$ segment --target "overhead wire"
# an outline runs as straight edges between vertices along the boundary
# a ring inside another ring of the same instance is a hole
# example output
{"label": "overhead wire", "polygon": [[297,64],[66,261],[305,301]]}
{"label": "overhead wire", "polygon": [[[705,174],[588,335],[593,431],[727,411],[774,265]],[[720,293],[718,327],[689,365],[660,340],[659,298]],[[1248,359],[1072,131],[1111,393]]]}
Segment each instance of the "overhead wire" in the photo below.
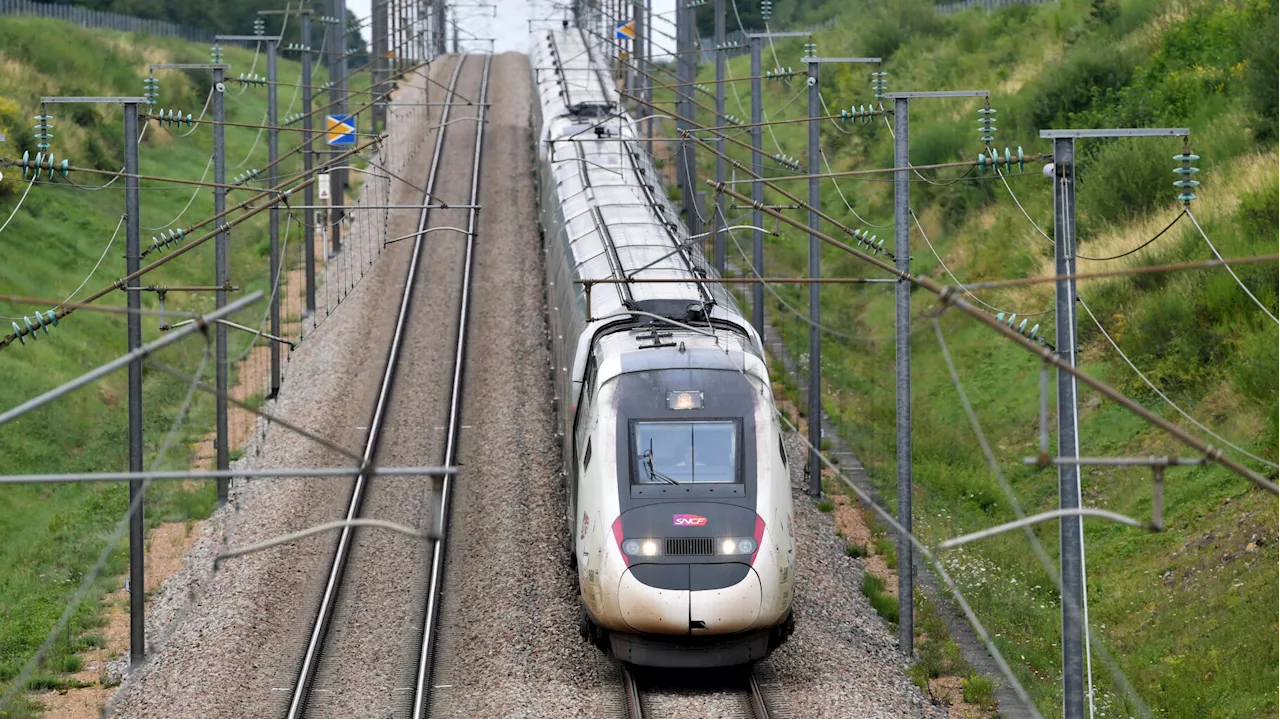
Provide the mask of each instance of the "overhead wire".
{"label": "overhead wire", "polygon": [[[1280,325],[1280,319],[1277,319],[1276,315],[1272,314],[1244,284],[1229,265],[1224,265],[1237,284],[1254,303],[1274,322]],[[1218,260],[1225,262],[1218,250],[1209,239],[1194,215],[1188,207],[1183,212],[1190,218],[1204,240]]]}
{"label": "overhead wire", "polygon": [[1107,331],[1082,296],[1077,295],[1077,300],[1093,322],[1101,334],[1111,347],[1140,379],[1167,404],[1188,421],[1210,436],[1239,453],[1273,469],[1280,469],[1280,465],[1256,455],[1233,443],[1196,419],[1184,410],[1155,385],[1134,363]]}

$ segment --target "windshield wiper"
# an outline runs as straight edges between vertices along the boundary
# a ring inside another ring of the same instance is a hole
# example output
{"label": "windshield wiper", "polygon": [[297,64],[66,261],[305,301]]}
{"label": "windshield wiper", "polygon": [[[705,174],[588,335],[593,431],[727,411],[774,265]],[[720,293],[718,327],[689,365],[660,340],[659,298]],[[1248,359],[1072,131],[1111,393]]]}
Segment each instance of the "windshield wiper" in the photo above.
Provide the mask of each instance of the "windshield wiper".
{"label": "windshield wiper", "polygon": [[670,484],[677,485],[681,483],[667,475],[657,471],[654,466],[652,450],[647,450],[642,453],[642,458],[645,464],[645,468],[651,476]]}

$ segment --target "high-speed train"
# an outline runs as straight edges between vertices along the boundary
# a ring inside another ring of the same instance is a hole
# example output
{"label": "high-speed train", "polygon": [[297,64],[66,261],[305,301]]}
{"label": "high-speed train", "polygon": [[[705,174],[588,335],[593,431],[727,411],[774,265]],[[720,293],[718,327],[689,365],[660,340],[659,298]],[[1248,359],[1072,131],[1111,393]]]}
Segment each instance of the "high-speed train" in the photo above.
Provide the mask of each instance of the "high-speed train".
{"label": "high-speed train", "polygon": [[795,551],[788,469],[761,341],[722,284],[690,281],[716,276],[666,198],[661,180],[637,135],[596,47],[576,27],[535,32],[532,58],[541,227],[543,232],[554,382],[568,496],[567,523],[583,608],[582,633],[625,663],[665,667],[711,667],[743,664],[762,658],[791,634]]}

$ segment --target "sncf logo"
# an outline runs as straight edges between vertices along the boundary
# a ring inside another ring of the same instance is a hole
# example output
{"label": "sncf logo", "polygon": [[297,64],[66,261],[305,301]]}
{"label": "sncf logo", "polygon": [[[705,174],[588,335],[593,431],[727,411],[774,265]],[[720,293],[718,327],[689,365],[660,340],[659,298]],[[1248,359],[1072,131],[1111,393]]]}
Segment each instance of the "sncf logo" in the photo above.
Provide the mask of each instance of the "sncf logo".
{"label": "sncf logo", "polygon": [[701,527],[707,524],[707,518],[699,515],[689,514],[677,514],[673,516],[673,523],[675,526],[692,527]]}

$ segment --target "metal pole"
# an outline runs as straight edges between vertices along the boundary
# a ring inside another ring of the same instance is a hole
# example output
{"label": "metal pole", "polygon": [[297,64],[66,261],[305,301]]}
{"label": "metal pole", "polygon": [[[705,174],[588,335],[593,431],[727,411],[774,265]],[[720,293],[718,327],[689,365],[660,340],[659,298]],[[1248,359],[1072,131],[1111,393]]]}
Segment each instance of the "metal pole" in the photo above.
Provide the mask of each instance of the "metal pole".
{"label": "metal pole", "polygon": [[[145,549],[143,500],[137,498],[143,490],[143,481],[134,479],[129,482],[130,507],[138,501],[137,510],[130,517],[129,542],[130,620],[130,665],[136,668],[145,657],[145,588],[144,568]],[[138,141],[138,104],[126,102],[123,106],[126,235],[126,271],[130,276],[140,268],[141,253],[140,240],[140,209]],[[140,357],[128,364],[128,463],[130,472],[143,472],[143,366]],[[129,353],[142,347],[141,306],[141,291],[127,292],[127,305],[130,311],[127,321],[127,344]],[[140,279],[134,278],[126,283],[127,288],[140,287]]]}
{"label": "metal pole", "polygon": [[[714,0],[715,34],[716,109],[717,117],[712,124],[720,124],[725,113],[725,51],[721,48],[725,41],[725,0]],[[712,223],[715,268],[722,277],[725,273],[726,257],[726,240],[725,233],[720,231],[725,214],[725,196],[721,193],[717,193],[716,198],[717,211]],[[725,148],[723,134],[718,134],[716,139],[715,178],[717,183],[723,182],[725,170],[724,152]]]}
{"label": "metal pole", "polygon": [[[215,328],[216,348],[216,469],[223,470],[229,469],[229,437],[227,397],[228,387],[228,330],[224,324],[218,323]],[[213,71],[214,90],[212,103],[214,118],[213,135],[214,157],[214,204],[215,214],[220,215],[225,212],[226,197],[225,180],[226,155],[225,138],[225,101],[224,70],[216,67]],[[224,287],[229,283],[229,232],[224,229],[218,233],[215,242],[215,286]],[[225,504],[228,497],[229,481],[221,478],[217,483],[217,501],[219,505]],[[215,296],[215,309],[221,309],[227,304],[226,291],[216,291]],[[225,228],[227,224],[219,219],[219,226]]]}
{"label": "metal pole", "polygon": [[[1084,715],[1083,648],[1082,632],[1083,570],[1081,517],[1060,518],[1060,569],[1063,583],[1062,610],[1063,704],[1065,719],[1081,719]],[[1054,141],[1055,225],[1055,271],[1059,276],[1073,274],[1075,270],[1075,231],[1074,139],[1057,137]],[[1073,460],[1079,456],[1076,382],[1073,375],[1058,370],[1057,377],[1058,427],[1058,457]],[[1057,354],[1062,361],[1076,367],[1075,283],[1072,279],[1056,282],[1055,325],[1057,329]],[[1059,464],[1059,509],[1079,509],[1079,466],[1075,464]]]}
{"label": "metal pole", "polygon": [[[751,55],[751,124],[751,140],[754,151],[752,155],[752,171],[754,176],[763,178],[763,136],[764,128],[760,124],[762,120],[762,38],[754,37],[749,39]],[[763,214],[759,203],[763,203],[764,188],[762,182],[752,182],[752,199],[757,205],[753,208],[752,225],[758,229],[753,229],[753,264],[755,272],[763,278],[765,270],[764,265],[763,232]],[[764,337],[764,283],[758,283],[752,287],[752,324],[762,341]]]}
{"label": "metal pole", "polygon": [[[337,40],[326,44],[331,51],[330,74],[329,113],[339,115],[343,114],[345,95],[345,55],[346,43],[345,0],[331,0],[331,12],[338,22],[328,26],[331,40]],[[330,253],[334,257],[340,252],[342,231],[341,222],[343,211],[336,208],[331,210],[329,219]],[[344,171],[333,167],[329,172],[330,184],[331,202],[339,206],[344,204]],[[331,151],[331,156],[336,157],[339,153],[339,148],[335,147]]]}
{"label": "metal pole", "polygon": [[[684,177],[683,190],[683,202],[687,225],[691,234],[697,235],[703,232],[697,201],[698,192],[697,188],[694,143],[686,139],[681,143],[678,161]],[[678,3],[677,19],[680,23],[677,30],[679,57],[676,65],[681,71],[681,83],[693,83],[696,79],[696,56],[690,51],[694,45],[694,32],[695,10],[686,3]],[[689,122],[696,124],[696,105],[692,102],[693,88],[687,84],[680,88],[680,96],[683,103],[683,111],[679,114],[687,119],[688,123],[682,123],[683,129],[691,129]]]}
{"label": "metal pole", "polygon": [[[305,47],[302,56],[302,81],[303,135],[304,148],[303,155],[304,176],[310,176],[313,166],[312,101],[312,67],[311,46],[312,40],[310,11],[303,11],[300,15],[301,44]],[[315,262],[314,229],[310,227],[312,212],[308,211],[303,214],[303,225],[305,261],[305,316],[311,316],[316,310],[316,266]],[[314,188],[315,183],[307,183],[304,192],[304,201],[307,206],[315,205]]]}
{"label": "metal pole", "polygon": [[[903,654],[911,656],[913,652],[913,548],[909,538],[912,527],[912,465],[910,283],[899,279],[895,294],[896,444],[898,521],[906,531],[898,537],[899,647]],[[909,145],[909,99],[898,98],[894,100],[894,157],[896,170],[894,180],[895,235],[895,260],[897,269],[905,273],[910,272],[910,216]]]}
{"label": "metal pole", "polygon": [[371,31],[372,37],[371,51],[374,56],[372,66],[372,77],[374,92],[374,98],[379,102],[372,107],[373,126],[372,130],[378,133],[379,127],[386,129],[386,108],[382,103],[385,90],[383,83],[386,73],[386,59],[387,45],[386,40],[387,6],[388,0],[377,0],[373,8],[372,27]]}
{"label": "metal pole", "polygon": [[[816,498],[821,497],[821,466],[819,455],[822,436],[821,367],[821,334],[818,327],[820,320],[820,284],[812,283],[809,288],[809,378],[808,417],[809,441],[812,446],[809,455],[809,493]],[[814,57],[808,60],[809,91],[808,96],[808,166],[810,176],[818,173],[819,153],[820,121],[814,118],[820,117],[818,86],[820,65]],[[809,234],[809,278],[820,278],[820,241],[816,235]],[[813,175],[808,182],[808,202],[812,209],[820,207],[820,179]],[[820,219],[816,212],[809,210],[809,227],[815,232],[820,231]]]}
{"label": "metal pole", "polygon": [[[645,24],[644,43],[640,46],[647,63],[652,54],[652,0],[644,0],[642,16]],[[650,116],[646,120],[646,145],[647,151],[652,157],[653,151],[654,119],[652,109],[644,110],[644,114]],[[652,83],[642,80],[637,80],[645,86],[642,94],[647,102],[652,103],[652,96],[653,92]]]}
{"label": "metal pole", "polygon": [[444,0],[435,0],[434,4],[435,8],[433,28],[435,37],[435,50],[437,57],[446,54],[445,39],[446,37],[445,32],[446,14]]}
{"label": "metal pole", "polygon": [[[278,137],[277,72],[277,48],[275,42],[267,41],[267,73],[268,77],[267,96],[269,172],[269,186],[276,187],[279,183],[279,171],[276,164],[279,153]],[[270,243],[269,284],[273,289],[270,296],[270,334],[280,337],[280,289],[279,278],[281,261],[280,250],[279,203],[275,203],[269,210],[269,233]],[[281,350],[279,342],[269,342],[270,354],[270,378],[269,397],[274,398],[279,392],[281,381]]]}

